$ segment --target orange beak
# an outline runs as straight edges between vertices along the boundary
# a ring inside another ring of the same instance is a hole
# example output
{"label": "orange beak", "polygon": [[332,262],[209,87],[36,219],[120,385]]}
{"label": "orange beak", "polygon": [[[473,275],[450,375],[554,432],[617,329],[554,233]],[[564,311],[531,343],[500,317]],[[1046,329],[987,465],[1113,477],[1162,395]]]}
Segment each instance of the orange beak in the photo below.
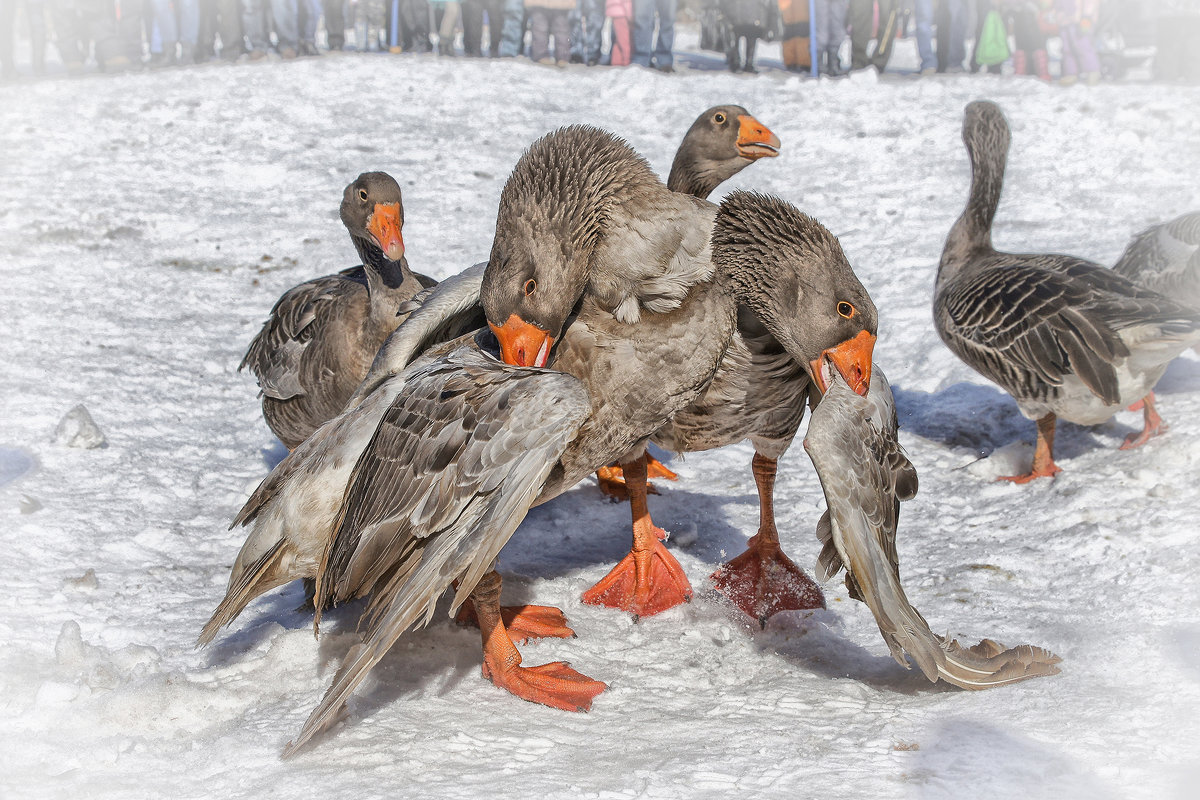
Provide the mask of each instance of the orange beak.
{"label": "orange beak", "polygon": [[525,322],[517,314],[512,314],[502,326],[489,325],[500,344],[502,358],[506,363],[517,366],[527,366],[542,367],[546,365],[554,339],[548,333],[533,325]]}
{"label": "orange beak", "polygon": [[367,223],[367,230],[374,238],[389,260],[398,261],[404,254],[405,249],[401,231],[402,223],[399,203],[377,204]]}
{"label": "orange beak", "polygon": [[819,358],[811,362],[812,371],[822,395],[828,390],[828,382],[823,373],[824,362],[827,358],[846,381],[849,387],[859,395],[866,396],[869,387],[872,365],[872,355],[876,337],[864,330],[854,337],[824,351]]}
{"label": "orange beak", "polygon": [[752,160],[756,160],[763,157],[774,157],[778,155],[781,143],[777,136],[753,117],[748,115],[738,115],[739,133],[736,145],[740,156]]}

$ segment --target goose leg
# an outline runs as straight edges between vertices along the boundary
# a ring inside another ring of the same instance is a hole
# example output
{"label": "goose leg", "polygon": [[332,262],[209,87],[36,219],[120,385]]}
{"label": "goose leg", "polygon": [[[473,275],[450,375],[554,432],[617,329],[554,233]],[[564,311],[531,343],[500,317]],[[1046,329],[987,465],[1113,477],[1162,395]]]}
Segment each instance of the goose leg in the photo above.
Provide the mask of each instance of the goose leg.
{"label": "goose leg", "polygon": [[1138,410],[1139,405],[1143,412],[1144,418],[1144,429],[1139,433],[1128,435],[1120,447],[1123,450],[1131,449],[1141,446],[1155,436],[1165,433],[1170,428],[1156,411],[1154,393],[1151,392],[1139,402],[1130,407],[1130,410]]}
{"label": "goose leg", "polygon": [[633,544],[631,552],[604,578],[582,595],[583,603],[602,605],[629,611],[638,617],[654,615],[691,599],[692,589],[680,565],[660,541],[666,537],[665,532],[653,524],[647,505],[647,468],[645,460],[641,457],[622,466],[629,493],[633,520]]}
{"label": "goose leg", "polygon": [[[602,493],[618,501],[626,501],[629,497],[622,468],[616,464],[597,469],[596,476]],[[646,464],[648,478],[662,478],[673,481],[678,480],[678,475],[672,471],[648,453],[643,456]],[[647,483],[647,491],[651,494],[660,494],[653,484]]]}
{"label": "goose leg", "polygon": [[766,620],[779,611],[825,608],[825,600],[821,588],[783,553],[780,546],[773,509],[773,489],[777,468],[777,461],[756,453],[751,463],[760,499],[760,524],[757,534],[748,541],[748,548],[744,553],[722,566],[711,576],[717,588],[742,610],[765,625]]}
{"label": "goose leg", "polygon": [[[558,608],[534,605],[500,607],[501,619],[513,644],[522,644],[532,639],[545,638],[574,638],[576,634],[567,624],[565,614]],[[479,626],[478,615],[472,598],[468,598],[462,605],[455,621],[461,625]]]}
{"label": "goose leg", "polygon": [[1037,441],[1031,470],[1029,474],[1012,476],[1003,476],[998,480],[1006,480],[1021,484],[1026,483],[1041,477],[1053,477],[1062,471],[1054,462],[1052,453],[1054,441],[1056,422],[1056,415],[1050,413],[1037,420]]}
{"label": "goose leg", "polygon": [[568,711],[589,711],[593,699],[607,688],[606,684],[592,679],[570,668],[566,662],[554,662],[535,667],[521,667],[522,659],[507,631],[502,618],[499,601],[502,582],[498,573],[491,571],[480,580],[472,595],[479,621],[483,645],[483,675],[496,685],[523,699]]}

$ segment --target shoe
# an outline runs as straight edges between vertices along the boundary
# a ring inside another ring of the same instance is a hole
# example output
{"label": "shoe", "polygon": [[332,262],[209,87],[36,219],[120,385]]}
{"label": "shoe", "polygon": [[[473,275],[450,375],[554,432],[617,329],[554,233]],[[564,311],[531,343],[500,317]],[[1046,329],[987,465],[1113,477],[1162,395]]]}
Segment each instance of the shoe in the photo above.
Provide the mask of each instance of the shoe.
{"label": "shoe", "polygon": [[584,57],[580,54],[572,54],[569,59],[569,63],[576,64],[580,64],[584,63]]}
{"label": "shoe", "polygon": [[279,54],[284,59],[293,59],[297,57],[297,53],[296,49],[290,46],[284,46],[279,49]]}
{"label": "shoe", "polygon": [[1068,75],[1064,75],[1060,77],[1058,83],[1062,86],[1073,86],[1077,81],[1079,76],[1072,74]]}
{"label": "shoe", "polygon": [[247,57],[249,61],[254,62],[262,60],[267,56],[266,51],[259,49],[254,49],[249,52]]}
{"label": "shoe", "polygon": [[550,66],[554,66],[555,62],[553,58],[549,56],[546,56],[536,60],[538,64]]}
{"label": "shoe", "polygon": [[937,74],[937,70],[936,67],[927,67],[920,70],[919,75],[922,77],[929,77]]}
{"label": "shoe", "polygon": [[743,73],[754,74],[758,74],[758,69],[751,64],[746,64],[742,70]]}
{"label": "shoe", "polygon": [[663,66],[656,66],[656,69],[661,72],[667,74],[672,74],[676,72],[672,64],[668,64]]}
{"label": "shoe", "polygon": [[1092,86],[1096,85],[1100,82],[1101,74],[1097,71],[1084,73],[1084,80],[1087,86]]}
{"label": "shoe", "polygon": [[303,56],[319,56],[320,52],[314,42],[305,41],[300,44],[300,54]]}
{"label": "shoe", "polygon": [[600,59],[597,57],[591,57],[586,60],[586,66],[591,67],[598,65],[600,63]]}

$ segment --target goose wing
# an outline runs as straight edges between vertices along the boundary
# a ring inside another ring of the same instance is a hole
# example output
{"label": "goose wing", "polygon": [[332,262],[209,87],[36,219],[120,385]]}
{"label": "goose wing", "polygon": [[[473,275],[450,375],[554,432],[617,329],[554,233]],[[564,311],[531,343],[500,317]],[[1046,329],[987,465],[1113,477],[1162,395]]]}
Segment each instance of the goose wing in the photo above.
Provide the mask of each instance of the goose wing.
{"label": "goose wing", "polygon": [[[898,557],[895,540],[898,523],[900,501],[910,499],[917,494],[919,481],[916,470],[897,441],[898,417],[891,388],[882,370],[876,365],[873,371],[870,389],[863,407],[864,421],[861,425],[842,424],[839,429],[844,440],[841,451],[856,462],[846,484],[838,482],[831,489],[844,495],[847,499],[853,496],[872,497],[876,494],[866,490],[869,485],[882,486],[883,496],[875,505],[863,508],[863,513],[874,522],[870,528],[876,538],[875,543],[890,564],[898,581]],[[818,558],[818,580],[827,581],[843,569],[845,565],[834,541],[830,511],[826,510],[818,523],[817,536],[824,546]],[[862,593],[854,583],[853,575],[848,575],[847,580],[852,596],[862,601]],[[847,414],[846,408],[840,409],[836,407],[825,410],[822,415]]]}
{"label": "goose wing", "polygon": [[1065,256],[1010,256],[998,253],[993,263],[985,262],[938,293],[936,313],[939,331],[950,345],[966,362],[1019,398],[1044,398],[1070,374],[1075,374],[1098,396],[1109,404],[1119,402],[1118,378],[1112,362],[1130,354],[1118,331],[1142,324],[1169,326],[1188,314],[1186,310],[1093,263]]}
{"label": "goose wing", "polygon": [[425,289],[399,307],[397,315],[408,315],[402,324],[391,334],[377,354],[369,372],[347,404],[347,408],[355,407],[381,384],[407,367],[424,352],[435,344],[446,342],[486,325],[480,302],[481,281],[488,262],[482,262]]}
{"label": "goose wing", "polygon": [[813,413],[804,445],[816,468],[827,502],[827,534],[859,595],[872,611],[883,637],[896,661],[908,669],[907,653],[931,682],[941,679],[964,688],[981,689],[1057,673],[1059,658],[1044,649],[1027,645],[1006,649],[990,639],[968,649],[934,634],[921,614],[910,604],[901,585],[895,543],[900,492],[916,491],[916,474],[910,463],[896,470],[902,456],[891,431],[877,429],[871,419],[872,403],[851,391],[836,373],[832,384]]}
{"label": "goose wing", "polygon": [[1150,227],[1136,235],[1113,267],[1113,271],[1141,286],[1195,307],[1200,306],[1200,212],[1192,212],[1165,223]]}
{"label": "goose wing", "polygon": [[368,299],[362,266],[339,273],[305,282],[285,292],[274,305],[262,328],[252,341],[239,367],[239,371],[247,367],[255,376],[263,393],[279,401],[313,392],[325,375],[331,377],[333,373],[311,359],[312,343],[321,339],[321,333],[344,315],[365,309]]}
{"label": "goose wing", "polygon": [[348,696],[406,629],[431,619],[437,599],[455,579],[460,581],[451,614],[471,592],[533,504],[546,477],[590,411],[589,397],[578,379],[553,371],[508,366],[473,347],[463,347],[414,371],[407,379],[405,392],[392,403],[354,470],[335,536],[327,547],[318,576],[317,608],[328,598],[341,599],[370,593],[363,644],[351,649],[324,697],[286,753],[290,753],[333,721]]}

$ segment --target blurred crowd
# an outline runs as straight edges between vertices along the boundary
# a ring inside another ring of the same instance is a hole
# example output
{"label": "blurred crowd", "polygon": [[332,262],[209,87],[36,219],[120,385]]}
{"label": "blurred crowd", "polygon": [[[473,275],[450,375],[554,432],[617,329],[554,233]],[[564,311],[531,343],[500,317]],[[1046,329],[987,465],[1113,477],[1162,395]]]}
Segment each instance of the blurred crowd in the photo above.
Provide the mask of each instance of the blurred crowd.
{"label": "blurred crowd", "polygon": [[[1200,0],[693,0],[611,0],[0,0],[0,79],[46,74],[47,48],[52,46],[68,74],[164,67],[220,60],[233,62],[321,55],[322,50],[529,58],[542,64],[636,65],[674,72],[676,18],[698,20],[701,49],[718,52],[732,72],[756,72],[757,42],[780,40],[784,69],[834,76],[861,69],[887,70],[896,40],[914,37],[921,76],[976,71],[1033,76],[1066,84],[1121,77],[1129,47],[1150,55],[1155,79],[1200,82]],[[19,70],[15,56],[17,40],[28,43],[28,66]]]}

